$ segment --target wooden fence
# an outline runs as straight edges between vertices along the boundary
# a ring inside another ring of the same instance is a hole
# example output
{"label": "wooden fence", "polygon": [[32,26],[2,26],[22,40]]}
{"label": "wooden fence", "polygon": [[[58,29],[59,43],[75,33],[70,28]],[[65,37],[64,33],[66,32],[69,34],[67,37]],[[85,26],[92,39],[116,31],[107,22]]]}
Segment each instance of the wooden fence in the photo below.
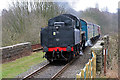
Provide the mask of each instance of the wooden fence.
{"label": "wooden fence", "polygon": [[90,78],[88,79],[92,78],[96,78],[96,53],[95,55],[94,51],[92,51],[92,59],[89,59],[89,61],[82,70],[81,68],[81,72],[78,74],[76,74],[76,80],[79,80],[81,78],[85,80],[85,79]]}
{"label": "wooden fence", "polygon": [[107,56],[109,56],[108,53],[109,37],[109,35],[105,35],[102,39],[102,40],[97,41],[97,43],[91,48],[92,58],[93,59],[89,59],[89,61],[85,66],[82,70],[81,68],[81,72],[77,74],[76,73],[76,78],[77,80],[81,79],[85,80],[86,79],[91,79],[96,78],[96,72],[97,70],[97,74],[101,74],[101,73],[103,69],[103,65],[104,67],[104,76],[106,73],[106,66]]}

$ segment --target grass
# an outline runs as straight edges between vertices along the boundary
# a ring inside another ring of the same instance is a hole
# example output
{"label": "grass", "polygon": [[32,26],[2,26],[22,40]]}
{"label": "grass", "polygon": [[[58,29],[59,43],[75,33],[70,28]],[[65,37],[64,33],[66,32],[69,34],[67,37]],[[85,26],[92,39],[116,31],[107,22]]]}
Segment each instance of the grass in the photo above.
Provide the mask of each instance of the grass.
{"label": "grass", "polygon": [[16,60],[8,63],[2,64],[2,78],[13,78],[17,76],[17,75],[26,71],[29,69],[30,69],[31,66],[38,64],[44,61],[45,59],[46,58],[42,58],[44,54],[43,52],[39,52],[37,53],[33,53],[29,56],[24,57]]}

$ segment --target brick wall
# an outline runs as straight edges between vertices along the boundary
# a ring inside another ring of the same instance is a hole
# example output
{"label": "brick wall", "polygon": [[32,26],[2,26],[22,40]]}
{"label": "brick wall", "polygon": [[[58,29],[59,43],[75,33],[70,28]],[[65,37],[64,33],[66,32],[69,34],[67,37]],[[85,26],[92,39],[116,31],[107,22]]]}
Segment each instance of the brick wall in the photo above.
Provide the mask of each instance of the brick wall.
{"label": "brick wall", "polygon": [[22,43],[10,46],[0,48],[0,52],[3,52],[1,53],[0,54],[1,57],[2,55],[2,63],[11,61],[24,56],[30,55],[32,51],[31,47],[31,43],[29,42],[25,42],[27,43]]}

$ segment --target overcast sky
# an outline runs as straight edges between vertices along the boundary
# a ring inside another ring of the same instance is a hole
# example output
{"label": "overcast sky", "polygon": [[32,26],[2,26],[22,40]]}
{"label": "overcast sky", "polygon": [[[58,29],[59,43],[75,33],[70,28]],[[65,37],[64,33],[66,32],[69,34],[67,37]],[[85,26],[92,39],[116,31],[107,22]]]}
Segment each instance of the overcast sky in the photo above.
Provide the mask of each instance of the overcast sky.
{"label": "overcast sky", "polygon": [[[77,11],[81,10],[85,10],[87,8],[92,7],[90,8],[95,8],[95,7],[96,2],[99,6],[99,9],[102,10],[103,10],[103,8],[107,7],[109,12],[114,13],[118,12],[117,11],[118,5],[118,3],[120,0],[61,0],[63,1],[62,2],[66,1],[69,2],[69,3],[73,9],[75,9]],[[8,6],[9,8],[8,3],[10,3],[14,0],[2,0],[0,3],[0,11],[4,8],[8,8]],[[62,1],[60,0],[58,0],[60,1]]]}
{"label": "overcast sky", "polygon": [[117,12],[118,4],[118,3],[120,0],[70,0],[74,2],[72,3],[73,2],[69,2],[69,4],[74,7],[72,8],[75,9],[77,11],[81,10],[85,10],[85,9],[90,7],[95,8],[95,5],[98,4],[100,10],[103,10],[106,6],[108,9],[108,11],[113,13]]}

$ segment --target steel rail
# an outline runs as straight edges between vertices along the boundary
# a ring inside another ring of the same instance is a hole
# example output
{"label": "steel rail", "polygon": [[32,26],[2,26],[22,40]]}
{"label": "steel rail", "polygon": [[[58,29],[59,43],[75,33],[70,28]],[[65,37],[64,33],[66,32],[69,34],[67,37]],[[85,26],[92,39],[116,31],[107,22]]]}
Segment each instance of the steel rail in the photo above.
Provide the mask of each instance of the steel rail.
{"label": "steel rail", "polygon": [[68,63],[60,70],[54,75],[51,77],[51,80],[53,80],[57,78],[59,76],[64,72],[65,72],[65,71],[74,61],[78,59],[78,57],[77,57]]}
{"label": "steel rail", "polygon": [[46,68],[51,64],[49,63],[41,67],[36,70],[35,70],[31,73],[22,78],[21,80],[24,80],[30,77],[35,74],[39,71],[41,71]]}
{"label": "steel rail", "polygon": [[[64,66],[63,66],[61,70],[59,70],[56,74],[51,77],[51,80],[54,80],[55,79],[65,71],[73,62],[79,58],[80,57],[77,57],[71,61]],[[47,64],[41,67],[29,74],[22,78],[21,80],[25,80],[32,77],[34,75],[38,72],[43,70],[47,68],[48,66],[49,68],[50,63]]]}

